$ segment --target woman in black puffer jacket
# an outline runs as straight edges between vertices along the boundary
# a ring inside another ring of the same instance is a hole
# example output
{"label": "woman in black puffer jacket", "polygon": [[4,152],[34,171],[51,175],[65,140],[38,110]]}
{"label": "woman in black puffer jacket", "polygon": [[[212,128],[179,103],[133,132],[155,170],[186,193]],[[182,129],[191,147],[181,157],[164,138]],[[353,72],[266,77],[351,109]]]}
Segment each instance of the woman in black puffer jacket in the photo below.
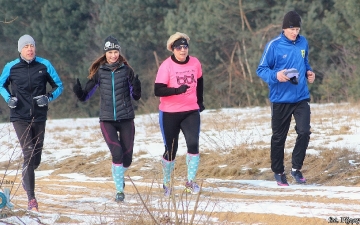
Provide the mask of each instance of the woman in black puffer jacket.
{"label": "woman in black puffer jacket", "polygon": [[134,120],[135,115],[132,103],[132,99],[139,100],[141,96],[141,84],[137,74],[135,77],[133,70],[122,55],[120,53],[121,48],[116,38],[110,36],[105,39],[104,48],[104,54],[92,63],[90,70],[89,80],[86,84],[84,89],[82,89],[79,78],[73,88],[74,93],[80,101],[85,101],[90,98],[98,87],[100,88],[101,97],[100,112],[100,127],[104,138],[110,150],[112,157],[112,173],[117,191],[115,201],[124,201],[124,173],[132,163],[133,148],[135,131]]}

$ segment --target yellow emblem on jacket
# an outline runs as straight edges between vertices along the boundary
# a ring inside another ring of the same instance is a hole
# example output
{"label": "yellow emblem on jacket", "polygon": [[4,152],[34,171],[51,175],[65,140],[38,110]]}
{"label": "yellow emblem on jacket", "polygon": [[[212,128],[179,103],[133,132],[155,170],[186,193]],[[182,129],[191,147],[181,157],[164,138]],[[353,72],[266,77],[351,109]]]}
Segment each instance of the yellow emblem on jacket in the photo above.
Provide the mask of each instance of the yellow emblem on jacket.
{"label": "yellow emblem on jacket", "polygon": [[305,50],[301,50],[301,54],[304,59],[305,57]]}

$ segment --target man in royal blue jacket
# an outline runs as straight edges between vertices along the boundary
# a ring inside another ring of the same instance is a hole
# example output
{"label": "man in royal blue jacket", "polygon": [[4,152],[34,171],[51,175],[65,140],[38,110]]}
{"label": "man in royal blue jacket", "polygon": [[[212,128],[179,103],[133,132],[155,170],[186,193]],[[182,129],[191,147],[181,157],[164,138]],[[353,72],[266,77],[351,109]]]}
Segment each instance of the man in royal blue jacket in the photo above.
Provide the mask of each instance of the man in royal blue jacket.
{"label": "man in royal blue jacket", "polygon": [[315,79],[315,74],[309,64],[308,59],[308,42],[304,36],[299,35],[301,24],[301,18],[298,13],[294,11],[290,11],[284,16],[282,30],[281,34],[269,42],[265,48],[260,62],[257,71],[258,76],[268,84],[269,90],[269,97],[271,104],[271,109],[272,117],[271,121],[272,127],[271,150],[271,168],[274,173],[275,180],[279,186],[289,186],[286,178],[284,164],[284,148],[291,121],[293,115],[296,123],[295,129],[298,135],[296,141],[292,154],[292,167],[291,174],[298,183],[305,183],[306,181],[302,174],[301,170],[310,138],[310,94],[308,89],[307,82],[313,83]]}
{"label": "man in royal blue jacket", "polygon": [[[10,122],[12,122],[13,126],[19,140],[23,153],[24,160],[22,174],[22,183],[28,197],[28,209],[38,211],[38,204],[34,194],[35,184],[35,175],[34,171],[40,164],[44,138],[48,107],[48,103],[56,99],[63,92],[63,85],[55,69],[49,61],[36,55],[35,40],[29,35],[23,35],[18,41],[18,49],[20,57],[6,64],[0,78],[0,93],[10,108]],[[48,82],[52,88],[49,92],[45,89]],[[11,90],[8,88],[11,84]]]}

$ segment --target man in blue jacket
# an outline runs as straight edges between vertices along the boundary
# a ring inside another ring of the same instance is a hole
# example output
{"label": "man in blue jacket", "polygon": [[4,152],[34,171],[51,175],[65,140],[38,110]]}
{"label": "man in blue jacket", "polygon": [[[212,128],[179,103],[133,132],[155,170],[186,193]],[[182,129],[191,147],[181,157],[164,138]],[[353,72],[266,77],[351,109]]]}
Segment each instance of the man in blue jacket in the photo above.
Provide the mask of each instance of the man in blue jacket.
{"label": "man in blue jacket", "polygon": [[271,150],[271,168],[274,173],[275,180],[279,186],[289,186],[286,178],[284,164],[284,148],[291,121],[293,115],[296,123],[295,129],[298,135],[296,141],[292,154],[292,167],[291,174],[297,183],[305,183],[306,181],[302,174],[301,170],[310,138],[310,95],[307,82],[313,83],[315,79],[315,74],[309,64],[308,59],[308,43],[305,37],[299,34],[301,26],[301,18],[298,13],[294,11],[290,11],[284,16],[281,34],[269,42],[265,48],[260,62],[257,71],[258,76],[268,84],[269,90],[269,97],[271,104],[271,109],[272,117],[271,121],[272,127]]}
{"label": "man in blue jacket", "polygon": [[[18,58],[6,64],[0,78],[0,93],[10,108],[10,122],[12,122],[13,126],[19,140],[22,150],[24,159],[22,173],[22,183],[28,197],[28,210],[33,210],[38,211],[38,204],[34,194],[35,184],[35,175],[34,171],[40,164],[44,138],[48,107],[49,102],[54,100],[63,92],[63,85],[55,69],[49,61],[36,55],[35,41],[31,36],[26,34],[21,37],[18,41],[18,50],[20,54]],[[48,82],[52,88],[49,92],[45,89]],[[8,88],[11,84],[11,90]]]}

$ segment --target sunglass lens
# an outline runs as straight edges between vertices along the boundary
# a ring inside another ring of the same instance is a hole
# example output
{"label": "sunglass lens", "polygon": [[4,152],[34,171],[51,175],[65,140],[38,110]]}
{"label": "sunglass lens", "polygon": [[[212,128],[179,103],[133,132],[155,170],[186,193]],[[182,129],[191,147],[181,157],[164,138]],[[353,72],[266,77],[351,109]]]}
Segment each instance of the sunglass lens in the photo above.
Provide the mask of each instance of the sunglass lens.
{"label": "sunglass lens", "polygon": [[186,45],[182,46],[179,46],[175,47],[175,49],[180,50],[183,48],[184,50],[188,49],[188,46]]}

